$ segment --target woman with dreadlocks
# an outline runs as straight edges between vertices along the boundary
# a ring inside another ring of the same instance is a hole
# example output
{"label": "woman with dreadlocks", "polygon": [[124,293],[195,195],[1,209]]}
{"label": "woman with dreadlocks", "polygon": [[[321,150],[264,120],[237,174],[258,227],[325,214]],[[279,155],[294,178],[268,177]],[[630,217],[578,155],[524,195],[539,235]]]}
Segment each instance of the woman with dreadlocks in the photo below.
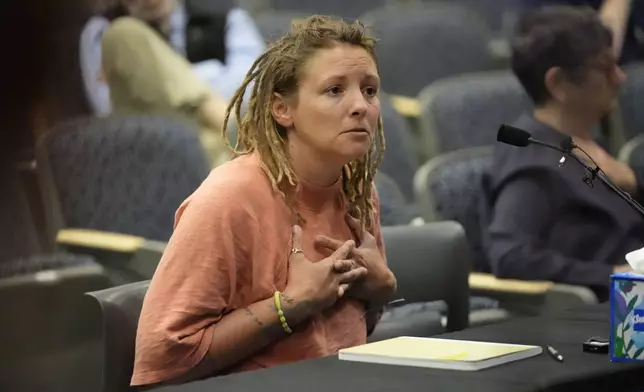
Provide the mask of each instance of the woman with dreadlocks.
{"label": "woman with dreadlocks", "polygon": [[[384,146],[379,98],[379,79],[373,41],[359,22],[349,24],[316,15],[299,24],[258,58],[229,106],[226,121],[233,111],[240,126],[234,159],[213,170],[203,184],[182,205],[176,214],[175,230],[147,292],[139,322],[132,386],[182,382],[219,374],[262,368],[297,360],[332,355],[340,349],[365,343],[369,331],[374,328],[377,312],[396,291],[396,279],[386,264],[379,222],[379,207],[372,183]],[[246,87],[253,84],[247,112],[241,117],[242,101]]]}

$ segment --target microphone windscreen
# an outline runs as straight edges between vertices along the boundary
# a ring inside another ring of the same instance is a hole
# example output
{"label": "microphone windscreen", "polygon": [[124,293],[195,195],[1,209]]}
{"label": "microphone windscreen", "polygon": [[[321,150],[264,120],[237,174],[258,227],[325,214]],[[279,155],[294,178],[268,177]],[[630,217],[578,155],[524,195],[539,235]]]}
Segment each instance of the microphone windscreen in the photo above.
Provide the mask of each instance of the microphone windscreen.
{"label": "microphone windscreen", "polygon": [[524,130],[507,125],[502,124],[499,129],[497,133],[497,141],[507,144],[519,147],[527,147],[530,143],[531,134]]}

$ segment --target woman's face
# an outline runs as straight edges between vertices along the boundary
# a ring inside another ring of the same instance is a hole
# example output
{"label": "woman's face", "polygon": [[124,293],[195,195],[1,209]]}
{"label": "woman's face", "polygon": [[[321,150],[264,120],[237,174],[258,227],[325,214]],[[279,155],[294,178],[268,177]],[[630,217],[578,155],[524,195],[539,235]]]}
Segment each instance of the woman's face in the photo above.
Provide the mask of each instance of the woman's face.
{"label": "woman's face", "polygon": [[360,47],[347,44],[338,44],[331,48],[318,50],[305,64],[299,75],[297,93],[284,99],[278,98],[273,106],[274,119],[286,129],[289,143],[305,144],[307,150],[327,159],[332,163],[344,164],[362,157],[367,153],[376,136],[380,111],[379,91],[380,83],[376,64],[367,51]]}

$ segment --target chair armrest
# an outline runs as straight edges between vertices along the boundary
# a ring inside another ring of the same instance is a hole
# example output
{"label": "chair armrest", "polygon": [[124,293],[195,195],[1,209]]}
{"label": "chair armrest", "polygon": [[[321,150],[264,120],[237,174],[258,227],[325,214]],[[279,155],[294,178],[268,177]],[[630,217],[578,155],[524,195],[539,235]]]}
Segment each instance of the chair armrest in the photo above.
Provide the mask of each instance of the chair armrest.
{"label": "chair armrest", "polygon": [[0,279],[0,292],[4,290],[15,289],[19,290],[24,287],[33,286],[51,286],[59,284],[63,281],[79,280],[84,283],[88,281],[93,284],[96,284],[98,288],[106,287],[108,283],[104,278],[104,268],[97,264],[95,265],[88,264],[88,265],[65,267],[58,269],[49,269],[27,274],[22,274],[10,277]]}
{"label": "chair armrest", "polygon": [[554,284],[548,291],[546,294],[546,300],[544,310],[550,312],[556,310],[578,307],[595,304],[599,302],[595,293],[587,287],[562,284]]}
{"label": "chair armrest", "polygon": [[125,234],[84,229],[63,229],[58,232],[56,239],[57,244],[67,246],[101,249],[107,251],[126,253],[133,253],[144,244],[145,238]]}
{"label": "chair armrest", "polygon": [[62,260],[67,259],[84,258],[89,262],[85,264],[64,265],[52,263],[51,268],[44,266],[42,270],[35,272],[18,274],[0,279],[0,308],[7,315],[20,315],[20,317],[7,318],[0,325],[0,362],[7,365],[20,363],[29,358],[46,358],[49,354],[66,352],[73,347],[80,347],[99,340],[101,335],[100,313],[96,312],[93,305],[85,299],[83,294],[88,291],[102,290],[110,286],[111,282],[104,269],[91,258],[65,254],[45,254],[28,257],[30,259],[42,257]]}
{"label": "chair armrest", "polygon": [[399,95],[388,94],[393,106],[403,117],[415,118],[419,117],[421,112],[421,107],[420,103],[418,99]]}
{"label": "chair armrest", "polygon": [[56,239],[58,247],[73,253],[93,255],[104,268],[115,284],[124,284],[151,278],[160,260],[166,244],[162,242],[147,240],[145,238],[124,234],[85,229],[63,229],[58,232]]}
{"label": "chair armrest", "polygon": [[478,273],[470,273],[469,278],[469,282],[471,290],[507,293],[514,293],[526,295],[543,295],[547,293],[550,288],[554,285],[552,282],[542,281],[527,281],[508,279],[500,279],[490,274]]}
{"label": "chair armrest", "polygon": [[537,315],[588,304],[594,304],[598,302],[596,295],[588,287],[559,284],[547,281],[527,281],[508,279],[499,279],[490,274],[476,273],[471,273],[469,277],[470,287],[473,295],[480,295],[490,297],[498,300],[502,308],[514,313],[530,315]]}

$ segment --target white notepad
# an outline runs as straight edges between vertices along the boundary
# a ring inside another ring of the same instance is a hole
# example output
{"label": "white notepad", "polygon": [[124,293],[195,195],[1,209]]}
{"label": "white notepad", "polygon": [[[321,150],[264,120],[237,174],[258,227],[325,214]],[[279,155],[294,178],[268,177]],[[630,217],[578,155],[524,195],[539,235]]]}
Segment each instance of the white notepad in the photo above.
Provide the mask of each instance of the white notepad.
{"label": "white notepad", "polygon": [[340,350],[338,355],[340,360],[409,366],[471,371],[479,370],[535,356],[541,354],[543,350],[538,346],[520,345],[430,338],[407,337],[400,337]]}

